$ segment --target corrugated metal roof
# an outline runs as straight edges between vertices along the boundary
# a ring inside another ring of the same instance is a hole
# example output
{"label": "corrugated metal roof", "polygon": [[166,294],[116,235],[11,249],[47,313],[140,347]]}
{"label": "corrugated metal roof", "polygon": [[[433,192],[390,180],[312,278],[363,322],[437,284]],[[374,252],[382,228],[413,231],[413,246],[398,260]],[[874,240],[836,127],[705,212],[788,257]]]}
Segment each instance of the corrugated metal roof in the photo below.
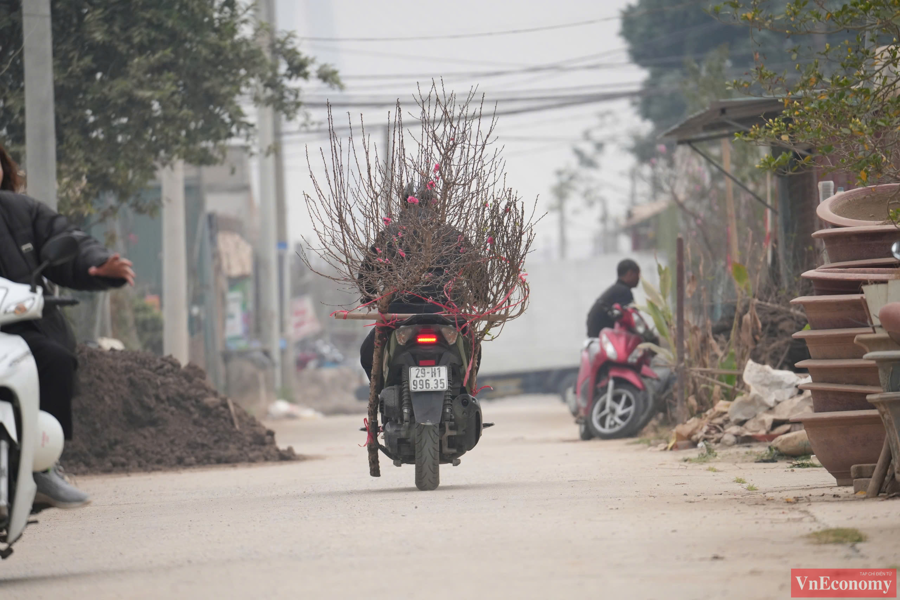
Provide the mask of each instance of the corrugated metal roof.
{"label": "corrugated metal roof", "polygon": [[628,229],[649,219],[663,212],[670,206],[670,200],[659,200],[659,201],[642,204],[636,206],[631,209],[629,219],[621,226],[625,229]]}
{"label": "corrugated metal roof", "polygon": [[660,138],[673,140],[680,143],[727,137],[782,114],[784,106],[784,98],[740,98],[713,101],[707,109],[696,113],[662,134]]}

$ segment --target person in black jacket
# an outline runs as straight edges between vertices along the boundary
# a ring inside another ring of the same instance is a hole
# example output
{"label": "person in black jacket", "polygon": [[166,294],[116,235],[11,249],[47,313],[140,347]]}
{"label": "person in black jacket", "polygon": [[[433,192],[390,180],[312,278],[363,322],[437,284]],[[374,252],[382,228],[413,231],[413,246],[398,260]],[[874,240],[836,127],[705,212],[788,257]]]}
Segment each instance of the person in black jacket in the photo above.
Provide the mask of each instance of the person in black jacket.
{"label": "person in black jacket", "polygon": [[[464,235],[439,219],[433,203],[437,199],[436,194],[427,189],[417,189],[410,183],[403,194],[416,199],[416,204],[402,203],[404,213],[395,221],[388,224],[377,236],[360,268],[359,280],[363,281],[364,292],[362,303],[374,302],[381,293],[372,282],[373,274],[391,269],[391,262],[379,262],[386,258],[390,261],[401,260],[416,242],[408,239],[427,229],[433,233],[435,242],[440,249],[435,251],[436,263],[427,271],[428,282],[417,289],[404,291],[391,302],[389,312],[399,314],[440,313],[449,301],[445,291],[452,281],[454,300],[459,300],[458,295],[468,294],[475,304],[483,303],[487,293],[484,289],[473,289],[473,281],[484,283],[482,277],[471,277],[473,270],[479,268],[477,260],[473,260],[471,252],[476,252]],[[376,327],[373,326],[360,347],[360,363],[370,380],[374,353]],[[477,373],[480,356],[478,352],[475,367]]]}
{"label": "person in black jacket", "polygon": [[625,259],[618,264],[617,269],[618,280],[598,298],[590,310],[587,319],[587,337],[592,338],[597,338],[603,329],[613,327],[615,323],[608,312],[616,303],[623,307],[630,305],[635,301],[631,290],[639,285],[641,273],[639,265],[631,259]]}
{"label": "person in black jacket", "polygon": [[[43,204],[18,192],[22,186],[17,165],[0,145],[0,276],[16,283],[30,283],[32,275],[38,268],[41,249],[49,239],[64,233],[73,235],[79,243],[80,252],[76,259],[66,264],[46,269],[43,276],[51,282],[73,290],[99,291],[134,283],[135,275],[130,261],[111,253],[96,240],[71,225],[66,218]],[[40,409],[51,414],[61,423],[66,440],[72,439],[72,402],[77,364],[74,333],[62,312],[55,308],[45,307],[42,319],[11,324],[3,327],[3,332],[20,336],[28,344],[38,368],[40,399]],[[57,466],[45,473],[34,473],[38,490],[34,503],[72,509],[88,503],[87,495],[68,484]]]}

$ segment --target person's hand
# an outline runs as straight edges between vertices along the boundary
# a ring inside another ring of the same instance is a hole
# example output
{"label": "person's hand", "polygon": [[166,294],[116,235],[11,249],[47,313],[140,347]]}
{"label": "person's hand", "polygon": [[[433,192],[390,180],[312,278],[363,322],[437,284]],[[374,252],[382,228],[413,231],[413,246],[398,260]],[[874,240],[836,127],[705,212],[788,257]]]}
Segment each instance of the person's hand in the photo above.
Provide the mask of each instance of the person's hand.
{"label": "person's hand", "polygon": [[98,267],[91,267],[88,272],[90,276],[118,279],[125,279],[129,285],[134,285],[135,279],[135,274],[132,268],[133,264],[130,260],[122,258],[119,254],[115,254],[105,263]]}

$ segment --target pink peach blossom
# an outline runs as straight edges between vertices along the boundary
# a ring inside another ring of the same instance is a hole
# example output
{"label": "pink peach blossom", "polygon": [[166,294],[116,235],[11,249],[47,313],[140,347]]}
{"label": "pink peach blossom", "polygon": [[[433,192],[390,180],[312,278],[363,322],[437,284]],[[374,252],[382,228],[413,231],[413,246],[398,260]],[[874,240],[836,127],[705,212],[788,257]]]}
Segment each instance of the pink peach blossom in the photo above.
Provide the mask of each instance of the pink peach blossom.
{"label": "pink peach blossom", "polygon": [[417,198],[413,196],[409,196],[406,201],[410,204],[414,204],[418,205],[419,204],[419,200]]}

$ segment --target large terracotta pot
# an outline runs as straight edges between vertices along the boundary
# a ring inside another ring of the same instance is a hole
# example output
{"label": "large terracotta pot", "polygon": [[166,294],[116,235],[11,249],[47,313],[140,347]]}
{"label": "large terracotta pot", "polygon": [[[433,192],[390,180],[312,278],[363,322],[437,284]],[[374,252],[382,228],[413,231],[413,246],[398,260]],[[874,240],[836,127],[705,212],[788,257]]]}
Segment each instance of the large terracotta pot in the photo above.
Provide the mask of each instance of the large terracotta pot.
{"label": "large terracotta pot", "polygon": [[799,415],[791,421],[803,423],[808,436],[810,444],[818,460],[837,481],[838,486],[849,486],[853,484],[850,472],[852,465],[877,463],[885,440],[885,429],[878,411],[872,408],[868,410],[832,412]]}
{"label": "large terracotta pot", "polygon": [[817,208],[817,214],[821,220],[835,227],[851,227],[876,225],[890,223],[889,211],[893,208],[900,208],[900,184],[888,184],[861,188],[838,193],[819,204]]}
{"label": "large terracotta pot", "polygon": [[848,227],[820,230],[813,233],[812,237],[823,241],[827,254],[828,262],[837,262],[891,257],[891,245],[900,238],[900,230],[892,224],[860,227]]}
{"label": "large terracotta pot", "polygon": [[805,341],[812,359],[860,359],[866,351],[856,342],[860,337],[872,334],[873,330],[871,327],[824,330],[804,330],[793,334],[793,339],[801,339]]}
{"label": "large terracotta pot", "polygon": [[802,306],[806,314],[811,328],[815,330],[857,328],[871,326],[870,318],[863,294],[845,294],[847,295],[823,296],[805,296],[791,300],[791,304]]}
{"label": "large terracotta pot", "polygon": [[836,359],[826,360],[813,359],[797,362],[795,368],[808,370],[813,383],[837,384],[880,387],[878,366],[873,359],[869,360],[857,359]]}
{"label": "large terracotta pot", "polygon": [[854,341],[857,346],[865,349],[865,352],[876,352],[896,350],[900,350],[900,344],[891,339],[890,335],[885,330],[878,330],[873,333],[862,333],[856,337]]}
{"label": "large terracotta pot", "polygon": [[876,407],[882,420],[892,455],[892,464],[897,481],[900,481],[900,436],[898,436],[898,430],[900,430],[900,392],[886,392],[888,393],[875,394],[869,397],[870,403]]}
{"label": "large terracotta pot", "polygon": [[877,258],[871,259],[857,260],[838,262],[831,262],[826,265],[826,268],[834,269],[845,268],[900,268],[900,261],[892,256],[890,257]]}
{"label": "large terracotta pot", "polygon": [[813,399],[813,412],[818,413],[823,413],[844,411],[867,410],[873,408],[866,399],[868,395],[883,391],[880,385],[878,385],[876,375],[876,385],[856,385],[829,383],[816,383],[816,382],[800,384],[799,389],[810,391]]}
{"label": "large terracotta pot", "polygon": [[871,352],[865,355],[864,359],[874,361],[877,366],[879,374],[879,383],[884,392],[900,392],[900,351],[895,350],[885,351]]}
{"label": "large terracotta pot", "polygon": [[812,281],[816,295],[845,294],[858,294],[862,292],[863,285],[874,283],[884,283],[893,279],[900,279],[900,269],[882,268],[853,268],[835,269],[828,266],[802,273],[801,277]]}

